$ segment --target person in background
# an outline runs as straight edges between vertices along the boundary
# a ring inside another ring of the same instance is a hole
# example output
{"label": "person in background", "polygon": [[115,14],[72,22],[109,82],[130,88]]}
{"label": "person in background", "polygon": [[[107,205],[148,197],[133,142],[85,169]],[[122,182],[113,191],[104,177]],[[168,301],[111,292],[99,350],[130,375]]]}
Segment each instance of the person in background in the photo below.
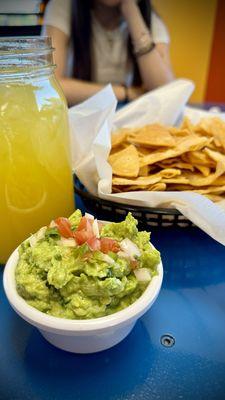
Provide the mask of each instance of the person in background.
{"label": "person in background", "polygon": [[50,0],[47,6],[44,18],[43,34],[51,36],[55,50],[56,75],[63,89],[69,105],[79,103],[97,92],[107,83],[111,83],[118,101],[129,101],[135,99],[141,94],[174,80],[169,57],[169,37],[166,27],[160,18],[152,9],[150,0]]}

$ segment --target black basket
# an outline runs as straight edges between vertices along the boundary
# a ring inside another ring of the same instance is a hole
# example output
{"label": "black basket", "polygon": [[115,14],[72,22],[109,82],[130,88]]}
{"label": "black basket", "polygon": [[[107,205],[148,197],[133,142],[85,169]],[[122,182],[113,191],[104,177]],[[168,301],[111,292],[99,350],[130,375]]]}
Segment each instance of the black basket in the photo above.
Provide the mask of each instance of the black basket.
{"label": "black basket", "polygon": [[159,208],[135,206],[118,203],[103,199],[89,193],[77,177],[74,177],[74,188],[77,195],[79,195],[87,211],[88,212],[95,215],[99,219],[113,221],[122,221],[129,211],[138,221],[139,229],[146,229],[149,227],[164,227],[162,228],[179,227],[184,228],[193,226],[193,223],[185,217],[178,211],[176,209],[164,208]]}

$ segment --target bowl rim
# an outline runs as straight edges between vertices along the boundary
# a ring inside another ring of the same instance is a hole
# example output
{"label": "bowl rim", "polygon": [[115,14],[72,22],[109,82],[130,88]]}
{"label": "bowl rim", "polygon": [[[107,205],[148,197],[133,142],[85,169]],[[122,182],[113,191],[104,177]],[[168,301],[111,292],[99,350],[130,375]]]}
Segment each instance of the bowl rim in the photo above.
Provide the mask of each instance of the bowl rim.
{"label": "bowl rim", "polygon": [[58,333],[63,331],[74,332],[88,332],[102,330],[120,325],[130,320],[137,319],[150,307],[158,295],[161,288],[163,277],[163,266],[161,260],[157,266],[158,275],[154,275],[143,293],[134,303],[122,310],[106,316],[90,319],[84,319],[74,320],[52,316],[38,310],[26,302],[18,293],[16,288],[15,271],[19,257],[18,247],[13,252],[6,263],[3,276],[3,284],[4,290],[9,302],[15,311],[23,318],[35,326],[44,329],[58,331]]}

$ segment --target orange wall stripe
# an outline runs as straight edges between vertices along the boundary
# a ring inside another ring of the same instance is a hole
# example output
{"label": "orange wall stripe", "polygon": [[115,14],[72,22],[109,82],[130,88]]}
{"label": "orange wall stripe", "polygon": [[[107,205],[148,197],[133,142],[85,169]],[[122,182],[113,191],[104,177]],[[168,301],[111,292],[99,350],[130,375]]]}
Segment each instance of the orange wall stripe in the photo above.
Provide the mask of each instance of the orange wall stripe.
{"label": "orange wall stripe", "polygon": [[209,68],[208,79],[206,90],[205,100],[212,102],[225,102],[225,0],[218,0],[213,40],[212,45],[211,55]]}

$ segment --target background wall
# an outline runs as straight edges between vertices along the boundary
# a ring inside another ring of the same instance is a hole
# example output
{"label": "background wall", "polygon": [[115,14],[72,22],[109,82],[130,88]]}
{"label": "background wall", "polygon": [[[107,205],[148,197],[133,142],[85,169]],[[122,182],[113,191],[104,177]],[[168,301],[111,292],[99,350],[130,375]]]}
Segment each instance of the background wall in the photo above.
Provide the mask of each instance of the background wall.
{"label": "background wall", "polygon": [[208,81],[206,94],[205,99],[208,101],[222,102],[225,103],[225,0],[218,0],[216,18],[214,27],[214,31],[210,63],[208,77]]}
{"label": "background wall", "polygon": [[167,26],[171,37],[171,59],[174,71],[176,76],[190,78],[195,82],[196,88],[190,100],[196,102],[204,101],[206,95],[213,39],[217,5],[217,0],[153,0],[153,4],[160,15],[163,19]]}

